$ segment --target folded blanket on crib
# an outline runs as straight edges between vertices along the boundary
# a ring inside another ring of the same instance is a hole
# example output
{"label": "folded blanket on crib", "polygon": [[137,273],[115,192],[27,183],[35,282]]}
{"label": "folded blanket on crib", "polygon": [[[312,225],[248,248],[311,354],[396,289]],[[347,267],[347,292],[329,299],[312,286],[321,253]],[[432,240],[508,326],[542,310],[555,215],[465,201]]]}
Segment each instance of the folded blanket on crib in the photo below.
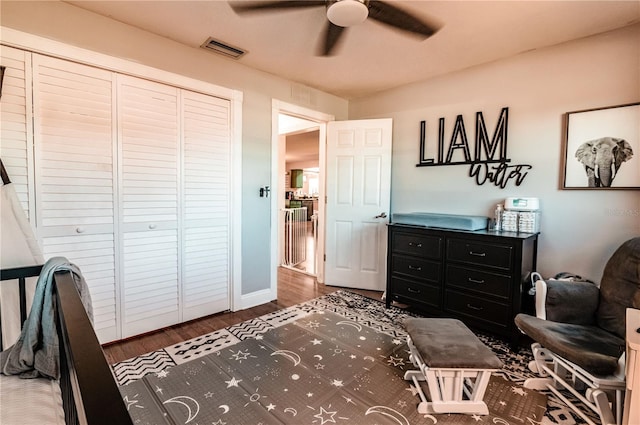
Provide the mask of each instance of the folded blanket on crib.
{"label": "folded blanket on crib", "polygon": [[53,279],[55,271],[70,271],[89,317],[93,320],[91,301],[89,291],[85,281],[78,267],[63,257],[54,257],[46,262],[38,279],[31,309],[18,340],[14,345],[0,353],[0,372],[6,375],[18,375],[22,378],[34,378],[41,376],[58,379],[60,370],[59,361],[59,342],[56,319],[57,315],[54,293],[54,284]]}

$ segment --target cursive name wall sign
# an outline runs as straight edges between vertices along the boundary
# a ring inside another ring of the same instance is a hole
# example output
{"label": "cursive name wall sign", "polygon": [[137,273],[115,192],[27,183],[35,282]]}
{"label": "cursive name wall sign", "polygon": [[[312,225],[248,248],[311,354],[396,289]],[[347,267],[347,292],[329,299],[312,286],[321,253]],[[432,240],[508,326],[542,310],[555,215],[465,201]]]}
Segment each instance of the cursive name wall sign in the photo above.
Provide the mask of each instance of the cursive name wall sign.
{"label": "cursive name wall sign", "polygon": [[446,121],[444,117],[439,118],[438,126],[437,158],[426,158],[426,135],[427,125],[425,120],[420,122],[420,147],[418,167],[427,167],[453,165],[470,165],[469,177],[473,177],[478,185],[483,185],[488,182],[504,189],[510,180],[517,186],[521,185],[532,166],[524,164],[510,165],[511,160],[507,157],[508,127],[508,107],[503,107],[495,127],[492,137],[489,136],[482,112],[476,112],[475,129],[475,137],[472,145],[470,145],[463,116],[457,115],[448,143],[445,144]]}

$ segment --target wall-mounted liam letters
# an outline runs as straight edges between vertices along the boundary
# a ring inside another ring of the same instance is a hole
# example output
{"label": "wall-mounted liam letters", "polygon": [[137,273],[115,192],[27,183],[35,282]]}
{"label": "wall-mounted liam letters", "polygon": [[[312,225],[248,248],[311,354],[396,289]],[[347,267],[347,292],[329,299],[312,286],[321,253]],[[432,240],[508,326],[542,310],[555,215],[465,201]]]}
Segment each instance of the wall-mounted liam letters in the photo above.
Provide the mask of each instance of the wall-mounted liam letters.
{"label": "wall-mounted liam letters", "polygon": [[[477,112],[475,119],[475,136],[471,146],[462,114],[457,116],[453,125],[443,117],[438,120],[437,159],[431,158],[425,158],[427,149],[427,124],[424,120],[420,122],[420,158],[417,167],[426,167],[456,165],[469,165],[469,177],[474,178],[478,186],[489,182],[503,189],[511,180],[517,186],[521,185],[532,166],[524,164],[511,165],[507,153],[507,147],[508,107],[503,107],[491,138],[490,139],[482,112]],[[445,135],[450,131],[451,135],[447,144]]]}

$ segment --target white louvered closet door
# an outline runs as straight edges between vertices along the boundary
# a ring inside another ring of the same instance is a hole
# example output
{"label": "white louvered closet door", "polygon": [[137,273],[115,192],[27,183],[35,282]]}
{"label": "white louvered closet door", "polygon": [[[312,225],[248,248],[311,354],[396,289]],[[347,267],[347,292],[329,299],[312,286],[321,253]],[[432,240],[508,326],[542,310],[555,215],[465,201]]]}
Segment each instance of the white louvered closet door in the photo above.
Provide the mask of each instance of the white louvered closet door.
{"label": "white louvered closet door", "polygon": [[118,288],[115,270],[115,187],[113,99],[112,72],[33,54],[34,138],[35,142],[36,188],[38,234],[42,241],[44,257],[64,256],[81,268],[89,286],[93,304],[94,324],[100,341],[104,343],[119,338],[117,294]]}
{"label": "white louvered closet door", "polygon": [[29,190],[29,181],[32,150],[31,141],[31,83],[30,79],[31,67],[30,53],[20,50],[0,45],[0,64],[6,67],[2,89],[2,97],[0,103],[0,155],[28,218],[33,221],[33,190]]}
{"label": "white louvered closet door", "polygon": [[187,91],[182,91],[183,167],[183,229],[183,268],[182,272],[183,320],[189,320],[229,309],[230,269],[230,221],[229,210],[231,165],[230,160],[231,149],[230,142],[230,101]]}
{"label": "white louvered closet door", "polygon": [[179,93],[177,88],[130,77],[118,75],[118,133],[120,155],[122,230],[122,265],[123,298],[122,321],[123,337],[139,334],[180,322],[179,271],[179,168]]}

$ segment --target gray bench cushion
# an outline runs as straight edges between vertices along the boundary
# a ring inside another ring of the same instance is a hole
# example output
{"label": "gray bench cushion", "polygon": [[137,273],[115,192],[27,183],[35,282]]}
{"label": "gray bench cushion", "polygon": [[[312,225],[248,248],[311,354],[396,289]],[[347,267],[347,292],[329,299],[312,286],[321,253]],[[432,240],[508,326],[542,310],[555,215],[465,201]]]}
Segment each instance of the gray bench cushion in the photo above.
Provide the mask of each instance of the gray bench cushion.
{"label": "gray bench cushion", "polygon": [[498,369],[502,368],[503,364],[490,349],[483,344],[461,321],[455,319],[425,318],[410,318],[405,321],[405,327],[424,362],[431,368],[443,368]]}

